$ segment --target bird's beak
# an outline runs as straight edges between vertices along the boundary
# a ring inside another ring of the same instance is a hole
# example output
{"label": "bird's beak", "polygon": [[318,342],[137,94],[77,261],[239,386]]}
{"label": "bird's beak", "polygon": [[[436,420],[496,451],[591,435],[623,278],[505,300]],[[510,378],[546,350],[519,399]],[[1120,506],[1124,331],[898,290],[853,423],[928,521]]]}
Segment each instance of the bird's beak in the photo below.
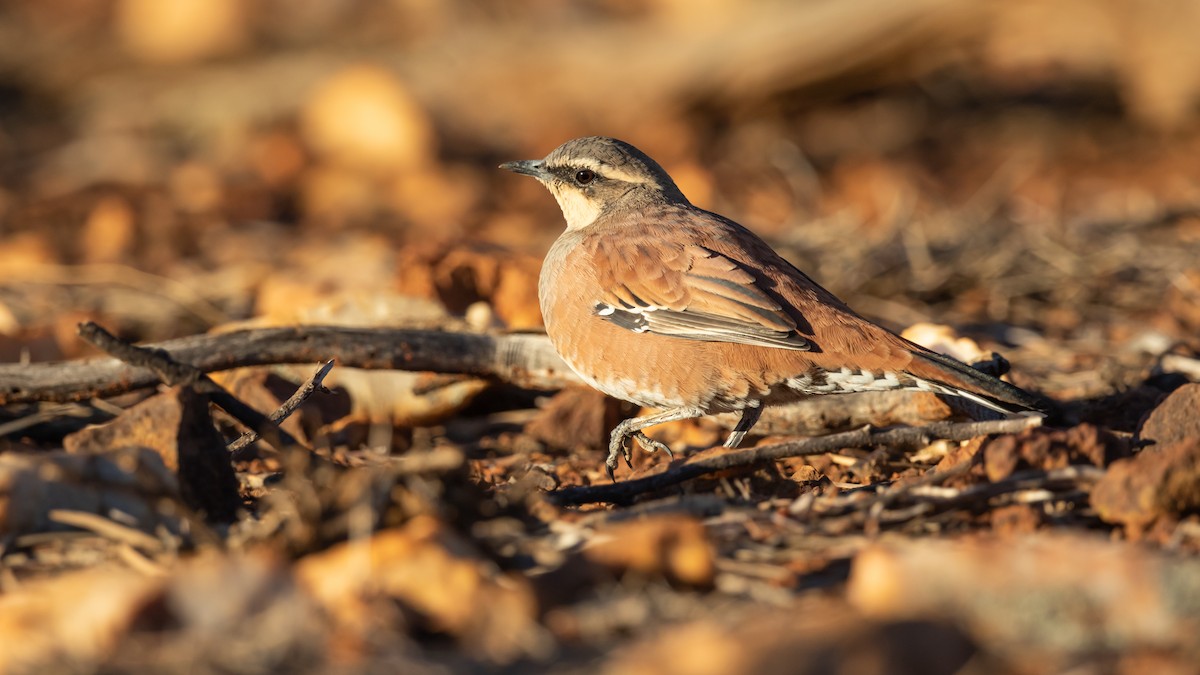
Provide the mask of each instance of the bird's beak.
{"label": "bird's beak", "polygon": [[499,165],[499,168],[521,174],[531,176],[540,180],[548,180],[552,175],[546,170],[544,160],[521,160],[509,162]]}

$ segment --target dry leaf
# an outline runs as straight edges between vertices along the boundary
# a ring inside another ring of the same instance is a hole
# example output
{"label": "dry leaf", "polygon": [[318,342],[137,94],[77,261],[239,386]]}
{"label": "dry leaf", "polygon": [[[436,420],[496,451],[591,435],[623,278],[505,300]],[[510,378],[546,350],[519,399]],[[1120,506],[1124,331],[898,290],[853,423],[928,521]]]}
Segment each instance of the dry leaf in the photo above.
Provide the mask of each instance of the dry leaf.
{"label": "dry leaf", "polygon": [[307,589],[346,631],[368,631],[373,623],[371,615],[380,600],[396,601],[415,614],[422,629],[451,635],[489,659],[506,663],[535,648],[540,639],[535,622],[536,609],[532,591],[524,579],[501,573],[474,553],[468,543],[461,540],[435,520],[422,515],[398,529],[381,531],[363,540],[347,542],[320,553],[310,555],[298,562],[295,573],[302,586]]}
{"label": "dry leaf", "polygon": [[659,577],[690,586],[706,587],[711,585],[715,574],[714,554],[703,525],[694,519],[683,516],[657,516],[611,525],[597,531],[582,552],[587,560],[622,573],[629,572],[652,578]]}

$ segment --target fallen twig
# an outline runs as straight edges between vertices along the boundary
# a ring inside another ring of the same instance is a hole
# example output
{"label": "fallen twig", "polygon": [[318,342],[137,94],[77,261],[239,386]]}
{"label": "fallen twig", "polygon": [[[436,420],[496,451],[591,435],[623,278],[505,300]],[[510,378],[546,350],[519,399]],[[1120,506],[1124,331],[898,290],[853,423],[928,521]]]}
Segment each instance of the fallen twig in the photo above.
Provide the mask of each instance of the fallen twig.
{"label": "fallen twig", "polygon": [[684,463],[657,474],[618,483],[563,488],[548,495],[550,500],[560,505],[574,505],[598,502],[625,503],[640,495],[684,482],[703,475],[736,468],[757,465],[786,458],[826,453],[843,449],[884,446],[900,451],[923,447],[938,439],[961,441],[992,434],[1015,433],[1042,424],[1040,416],[1025,416],[1003,420],[959,423],[937,423],[919,427],[904,427],[881,430],[865,428],[847,432],[732,451]]}
{"label": "fallen twig", "polygon": [[[323,389],[322,383],[325,377],[332,369],[334,361],[330,360],[324,363],[303,385],[276,410],[267,417],[275,424],[279,425],[297,409],[314,392],[319,389]],[[255,430],[249,430],[226,447],[237,458],[237,453],[248,446],[259,438],[259,434]]]}
{"label": "fallen twig", "polygon": [[1035,489],[1046,489],[1051,485],[1060,484],[1075,486],[1081,483],[1094,483],[1104,475],[1104,470],[1098,467],[1086,465],[1074,465],[1046,471],[1034,470],[1019,472],[999,481],[978,484],[962,488],[934,488],[928,485],[916,486],[906,492],[910,496],[944,505],[954,505],[987,499],[1003,494]]}
{"label": "fallen twig", "polygon": [[172,386],[190,385],[197,393],[207,396],[210,401],[224,410],[244,425],[275,447],[302,446],[299,441],[283,430],[271,419],[240,400],[210,378],[202,371],[188,364],[175,361],[167,352],[156,348],[135,346],[119,339],[94,322],[84,322],[79,325],[78,332],[81,338],[100,349],[129,364],[149,370],[165,383]]}
{"label": "fallen twig", "polygon": [[[333,358],[341,367],[425,371],[486,377],[533,389],[552,389],[579,382],[553,350],[546,335],[534,334],[495,335],[431,330],[346,328],[329,326],[303,326],[244,330],[220,334],[198,335],[142,346],[165,354],[172,360],[205,373],[257,365],[319,363]],[[21,402],[50,401],[67,402],[114,395],[156,385],[160,380],[150,368],[116,359],[96,359],[54,363],[0,364],[0,405]]]}
{"label": "fallen twig", "polygon": [[50,421],[69,417],[84,420],[94,418],[94,412],[89,406],[72,403],[67,403],[44,407],[28,415],[0,424],[0,437],[13,435]]}
{"label": "fallen twig", "polygon": [[127,544],[136,549],[157,553],[164,550],[164,543],[157,538],[141,530],[122,524],[98,514],[84,511],[60,509],[51,509],[48,514],[49,520],[88,531],[114,541]]}
{"label": "fallen twig", "polygon": [[1092,486],[1104,475],[1104,469],[1089,465],[1073,465],[1050,470],[1032,469],[1018,472],[996,482],[983,482],[957,487],[946,487],[941,483],[969,472],[973,463],[967,460],[945,470],[932,470],[912,480],[892,484],[880,483],[857,489],[828,494],[811,491],[805,492],[782,508],[790,517],[786,522],[804,537],[831,536],[843,539],[852,533],[872,535],[884,528],[902,527],[909,523],[938,525],[937,518],[967,511],[976,515],[1011,504],[1072,503],[1086,502]]}
{"label": "fallen twig", "polygon": [[[486,378],[530,389],[557,389],[580,382],[555,352],[547,337],[541,334],[480,334],[446,330],[359,328],[324,326],[252,329],[220,334],[194,336],[143,346],[166,353],[174,361],[208,372],[258,365],[316,363],[332,359],[342,368],[389,369],[440,373],[449,377],[461,375]],[[768,408],[757,428],[764,434],[819,434],[866,425],[881,427],[895,425],[919,426],[943,419],[962,404],[952,397],[939,404],[932,394],[921,392],[867,392],[843,397],[817,397],[795,404]],[[151,370],[109,358],[68,362],[16,365],[0,364],[0,405],[20,402],[51,401],[67,402],[113,395],[153,386],[160,380]],[[717,415],[718,422],[730,427],[737,421],[734,415]],[[973,403],[966,412],[970,417],[981,419]],[[424,387],[438,386],[449,378],[440,378]]]}

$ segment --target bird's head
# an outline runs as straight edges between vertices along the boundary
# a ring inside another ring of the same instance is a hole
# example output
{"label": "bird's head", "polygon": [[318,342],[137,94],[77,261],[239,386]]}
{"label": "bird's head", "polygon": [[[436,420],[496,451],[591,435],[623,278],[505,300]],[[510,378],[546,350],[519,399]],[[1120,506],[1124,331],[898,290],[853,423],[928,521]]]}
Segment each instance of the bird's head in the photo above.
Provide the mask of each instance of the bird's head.
{"label": "bird's head", "polygon": [[534,177],[549,189],[560,205],[569,229],[579,229],[592,223],[602,214],[632,200],[657,200],[687,204],[687,200],[671,178],[658,163],[630,144],[609,137],[586,137],[568,141],[540,160],[515,161],[502,164],[500,168]]}

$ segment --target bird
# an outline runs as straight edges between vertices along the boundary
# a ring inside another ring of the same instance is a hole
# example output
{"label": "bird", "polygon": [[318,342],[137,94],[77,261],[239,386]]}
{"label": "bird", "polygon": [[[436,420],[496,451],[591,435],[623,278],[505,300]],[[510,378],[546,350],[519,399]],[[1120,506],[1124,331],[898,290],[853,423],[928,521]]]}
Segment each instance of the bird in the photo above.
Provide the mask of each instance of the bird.
{"label": "bird", "polygon": [[539,276],[538,295],[546,332],[556,351],[582,380],[609,396],[660,412],[621,421],[611,432],[605,467],[612,481],[621,456],[629,467],[634,438],[648,451],[672,452],[666,445],[647,436],[643,430],[654,425],[726,412],[738,413],[738,421],[723,446],[735,449],[757,422],[764,407],[816,396],[870,391],[917,390],[961,397],[1003,414],[1046,410],[1040,398],[958,361],[915,344],[866,319],[782,257],[757,235],[730,219],[692,205],[662,166],[631,144],[611,137],[591,136],[567,141],[542,159],[506,162],[499,168],[535,178],[556,198],[567,225],[548,251]]}

